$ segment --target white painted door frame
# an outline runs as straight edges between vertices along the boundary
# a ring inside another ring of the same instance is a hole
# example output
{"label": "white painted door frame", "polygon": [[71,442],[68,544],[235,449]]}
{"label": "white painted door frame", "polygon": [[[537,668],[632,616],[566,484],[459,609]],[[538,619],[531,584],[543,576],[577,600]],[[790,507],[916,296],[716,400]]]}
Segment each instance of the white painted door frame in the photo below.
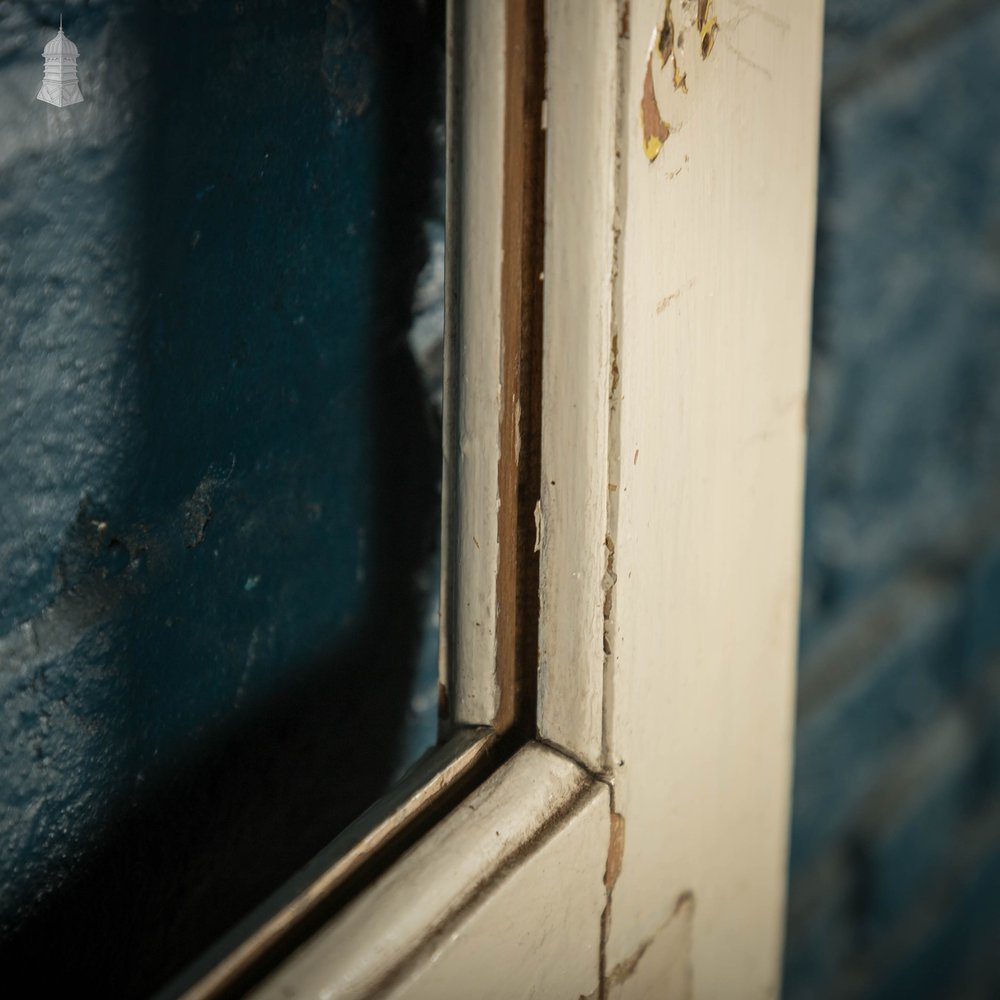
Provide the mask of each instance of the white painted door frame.
{"label": "white painted door frame", "polygon": [[[254,997],[551,997],[774,997],[779,989],[793,717],[806,395],[817,155],[822,3],[816,0],[547,0],[546,167],[541,499],[537,517],[541,561],[537,740],[529,742],[258,987]],[[506,13],[498,0],[453,0],[461,9],[464,39],[449,54],[466,82],[449,115],[460,149],[461,185],[452,184],[449,328],[452,332],[448,377],[457,394],[446,456],[448,554],[446,682],[454,719],[486,727],[496,718],[497,520],[502,370],[501,307]]]}

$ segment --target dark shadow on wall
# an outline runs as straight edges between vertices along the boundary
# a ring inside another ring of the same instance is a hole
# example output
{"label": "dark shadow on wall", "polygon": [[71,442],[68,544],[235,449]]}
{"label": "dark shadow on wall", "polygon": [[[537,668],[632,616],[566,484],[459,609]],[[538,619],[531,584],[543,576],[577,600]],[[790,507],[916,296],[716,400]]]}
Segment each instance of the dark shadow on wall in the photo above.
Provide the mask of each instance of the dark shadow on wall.
{"label": "dark shadow on wall", "polygon": [[416,276],[427,255],[421,222],[429,209],[433,171],[430,128],[442,91],[443,4],[280,2],[209,5],[162,0],[139,15],[152,59],[143,206],[146,231],[138,407],[124,416],[141,442],[141,460],[111,506],[82,505],[60,557],[63,594],[96,596],[109,613],[80,631],[100,631],[107,654],[64,658],[63,668],[97,672],[105,681],[98,706],[115,788],[99,835],[72,870],[55,870],[7,917],[0,966],[11,983],[23,972],[36,990],[129,997],[149,995],[314,855],[384,790],[394,769],[425,602],[414,579],[437,545],[440,436],[406,342]]}

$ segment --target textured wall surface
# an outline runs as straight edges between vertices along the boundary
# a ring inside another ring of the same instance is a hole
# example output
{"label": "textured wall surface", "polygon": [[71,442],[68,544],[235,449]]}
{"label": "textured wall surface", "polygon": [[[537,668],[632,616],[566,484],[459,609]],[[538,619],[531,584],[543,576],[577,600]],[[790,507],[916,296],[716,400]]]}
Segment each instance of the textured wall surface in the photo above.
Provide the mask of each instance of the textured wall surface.
{"label": "textured wall surface", "polygon": [[[396,765],[422,627],[437,524],[438,432],[407,340],[418,274],[428,255],[424,220],[434,213],[432,116],[440,92],[441,32],[424,5],[313,0],[5,2],[0,3],[0,911],[0,968],[37,963],[32,975],[100,985],[99,995],[141,995],[205,945],[305,861],[382,792]],[[80,52],[81,105],[58,110],[34,99],[41,77],[41,51],[61,13]]]}
{"label": "textured wall surface", "polygon": [[818,248],[809,430],[802,636],[785,985],[786,997],[994,997],[1000,993],[1000,620],[1000,101],[1000,9],[985,0],[827,0]]}

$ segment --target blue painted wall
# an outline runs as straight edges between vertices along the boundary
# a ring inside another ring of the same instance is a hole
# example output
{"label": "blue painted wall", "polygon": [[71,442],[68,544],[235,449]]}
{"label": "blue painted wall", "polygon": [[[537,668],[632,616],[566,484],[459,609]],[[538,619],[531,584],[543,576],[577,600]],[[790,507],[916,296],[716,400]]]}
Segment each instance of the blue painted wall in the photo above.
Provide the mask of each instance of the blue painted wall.
{"label": "blue painted wall", "polygon": [[818,243],[809,430],[801,661],[785,987],[788,998],[891,997],[994,997],[1000,995],[1000,629],[1000,108],[1000,10],[990,2],[827,0]]}
{"label": "blue painted wall", "polygon": [[[441,5],[293,0],[110,0],[86,3],[8,3],[0,7],[0,775],[0,967],[38,961],[54,983],[100,984],[100,995],[144,995],[289,875],[381,793],[397,765],[436,544],[440,432],[407,342],[415,282],[427,254],[424,219],[434,212],[432,123],[440,113]],[[67,32],[79,47],[84,105],[59,110],[35,101],[45,44],[64,10]]]}

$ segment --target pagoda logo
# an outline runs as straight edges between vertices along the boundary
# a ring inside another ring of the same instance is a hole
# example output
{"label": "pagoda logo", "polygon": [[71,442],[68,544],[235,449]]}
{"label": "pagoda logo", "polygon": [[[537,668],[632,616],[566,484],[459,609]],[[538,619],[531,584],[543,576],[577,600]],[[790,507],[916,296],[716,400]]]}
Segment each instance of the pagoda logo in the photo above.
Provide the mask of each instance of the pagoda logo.
{"label": "pagoda logo", "polygon": [[43,52],[45,62],[43,82],[36,98],[59,108],[79,103],[84,100],[78,81],[77,70],[78,47],[64,34],[61,17],[59,31],[45,46]]}

